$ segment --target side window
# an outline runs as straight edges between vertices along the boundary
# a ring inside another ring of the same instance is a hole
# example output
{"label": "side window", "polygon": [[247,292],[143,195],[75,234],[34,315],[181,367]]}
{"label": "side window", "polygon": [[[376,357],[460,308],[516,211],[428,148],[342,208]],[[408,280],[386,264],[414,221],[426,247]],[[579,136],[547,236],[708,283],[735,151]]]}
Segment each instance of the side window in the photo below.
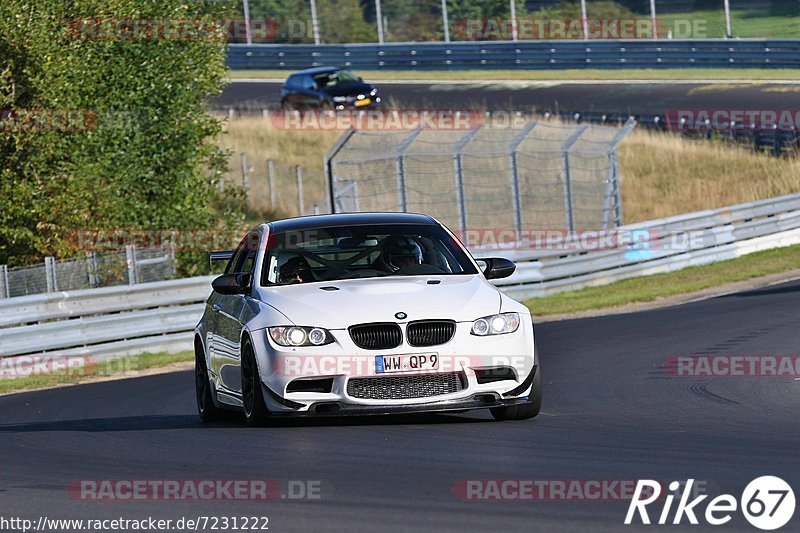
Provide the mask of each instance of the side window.
{"label": "side window", "polygon": [[225,269],[225,274],[243,272],[253,272],[254,267],[260,240],[260,232],[254,231],[247,235],[240,243],[231,259]]}

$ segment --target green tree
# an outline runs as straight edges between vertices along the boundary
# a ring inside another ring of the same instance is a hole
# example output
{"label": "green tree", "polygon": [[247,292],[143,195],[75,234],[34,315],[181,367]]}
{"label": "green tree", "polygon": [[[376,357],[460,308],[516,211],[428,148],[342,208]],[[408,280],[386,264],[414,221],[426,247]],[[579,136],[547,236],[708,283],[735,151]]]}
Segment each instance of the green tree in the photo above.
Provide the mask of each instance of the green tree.
{"label": "green tree", "polygon": [[[218,193],[215,184],[225,167],[225,154],[213,144],[221,124],[207,113],[207,98],[220,93],[225,73],[225,38],[210,25],[192,26],[192,19],[212,20],[227,14],[218,2],[184,2],[176,0],[3,0],[0,7],[0,105],[7,117],[0,128],[0,263],[22,264],[40,260],[45,255],[67,256],[84,251],[75,237],[85,230],[196,230],[216,227],[220,220],[238,221],[237,206]],[[65,127],[56,127],[54,118],[71,111],[74,120]],[[22,115],[42,120],[39,128],[19,123]],[[140,32],[124,34],[124,23],[138,21]]]}

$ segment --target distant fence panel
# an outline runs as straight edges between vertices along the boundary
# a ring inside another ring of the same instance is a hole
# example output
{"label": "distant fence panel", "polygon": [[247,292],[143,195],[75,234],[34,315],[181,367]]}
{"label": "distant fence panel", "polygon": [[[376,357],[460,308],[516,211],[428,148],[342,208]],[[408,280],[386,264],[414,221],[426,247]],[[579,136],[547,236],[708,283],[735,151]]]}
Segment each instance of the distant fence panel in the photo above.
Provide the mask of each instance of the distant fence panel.
{"label": "distant fence panel", "polygon": [[365,70],[534,69],[546,70],[592,68],[606,69],[641,68],[800,68],[800,39],[703,39],[693,40],[663,39],[658,40],[609,40],[515,41],[360,44],[296,45],[275,44],[229,45],[227,64],[233,70],[276,69],[294,70],[311,67],[336,65]]}
{"label": "distant fence panel", "polygon": [[616,148],[624,136],[636,126],[630,119],[622,128],[588,125],[561,125],[531,122],[524,126],[500,128],[480,126],[465,130],[422,128],[404,131],[347,131],[325,159],[334,212],[389,211],[429,213],[462,235],[468,230],[547,230],[608,229],[622,224]]}
{"label": "distant fence panel", "polygon": [[9,267],[0,264],[0,298],[11,298],[48,293],[79,290],[120,285],[126,285],[174,279],[176,275],[176,266],[174,248],[170,245],[159,248],[139,248],[128,246],[126,252],[90,253],[84,258],[59,261],[51,257],[47,257],[44,264],[27,267]]}

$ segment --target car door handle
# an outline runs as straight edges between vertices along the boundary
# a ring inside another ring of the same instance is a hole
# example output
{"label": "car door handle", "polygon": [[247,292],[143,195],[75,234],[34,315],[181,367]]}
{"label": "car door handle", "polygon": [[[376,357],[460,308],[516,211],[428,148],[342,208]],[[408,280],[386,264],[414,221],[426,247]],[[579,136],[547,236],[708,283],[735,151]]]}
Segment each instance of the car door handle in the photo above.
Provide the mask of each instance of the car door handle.
{"label": "car door handle", "polygon": [[215,303],[216,304],[212,304],[211,309],[212,307],[212,311],[216,312],[220,311],[221,307],[220,305]]}

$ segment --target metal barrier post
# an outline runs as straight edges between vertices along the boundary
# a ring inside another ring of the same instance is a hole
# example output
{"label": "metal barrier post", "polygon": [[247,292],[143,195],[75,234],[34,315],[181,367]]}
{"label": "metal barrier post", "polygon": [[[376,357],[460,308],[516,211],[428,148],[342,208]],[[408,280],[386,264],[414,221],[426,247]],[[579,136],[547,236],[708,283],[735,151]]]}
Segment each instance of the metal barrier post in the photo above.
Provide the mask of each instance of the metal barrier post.
{"label": "metal barrier post", "polygon": [[328,193],[330,208],[330,213],[336,213],[336,178],[333,172],[333,159],[356,131],[352,126],[340,136],[326,155],[323,160],[326,176],[326,185],[328,189]]}
{"label": "metal barrier post", "polygon": [[0,265],[0,275],[2,275],[3,287],[4,289],[2,294],[4,298],[10,298],[10,290],[8,278],[8,272],[7,265]]}
{"label": "metal barrier post", "polygon": [[52,293],[58,291],[57,286],[55,268],[55,258],[48,255],[45,259],[45,272],[47,287],[47,292]]}
{"label": "metal barrier post", "polygon": [[275,211],[276,207],[276,194],[274,178],[274,161],[271,159],[267,159],[267,173],[270,192],[270,209]]}
{"label": "metal barrier post", "polygon": [[242,180],[242,185],[244,189],[245,195],[246,198],[248,192],[249,178],[249,174],[248,159],[247,154],[243,152],[241,155]]}
{"label": "metal barrier post", "polygon": [[297,181],[298,199],[299,215],[302,216],[304,215],[304,203],[303,192],[302,173],[302,169],[300,165],[296,165],[295,168],[296,177]]}
{"label": "metal barrier post", "polygon": [[574,221],[573,202],[570,171],[569,164],[569,152],[571,148],[584,132],[588,129],[589,125],[582,125],[577,131],[567,138],[562,146],[562,163],[564,183],[565,205],[567,220],[567,225],[570,232],[574,231]]}
{"label": "metal barrier post", "polygon": [[397,186],[397,190],[400,212],[408,212],[404,162],[405,152],[412,142],[421,132],[422,128],[416,128],[401,141],[397,150],[398,154],[396,164]]}
{"label": "metal barrier post", "polygon": [[517,157],[517,151],[519,146],[533,129],[536,125],[536,121],[526,124],[520,133],[514,138],[509,147],[510,155],[510,164],[512,183],[512,194],[514,213],[516,240],[521,240],[523,222],[522,217],[521,195],[520,191],[518,166]]}
{"label": "metal barrier post", "polygon": [[96,287],[98,285],[97,274],[97,264],[96,255],[94,251],[90,251],[87,255],[86,260],[89,287],[92,288]]}
{"label": "metal barrier post", "polygon": [[[619,180],[618,146],[621,141],[636,127],[637,123],[635,119],[631,117],[626,122],[620,130],[615,134],[610,143],[608,154],[609,162],[608,181],[606,189],[605,208],[603,219],[604,229],[607,229],[609,224],[609,212],[613,210],[615,228],[621,226],[623,222],[621,187]],[[612,209],[611,202],[614,204]]]}
{"label": "metal barrier post", "polygon": [[135,249],[135,245],[126,245],[126,259],[128,274],[128,284],[133,285],[137,283],[137,273],[136,268]]}
{"label": "metal barrier post", "polygon": [[465,239],[466,235],[467,223],[466,202],[463,179],[462,151],[470,141],[478,132],[483,125],[479,125],[466,133],[457,143],[454,152],[455,183],[459,222],[460,238]]}

